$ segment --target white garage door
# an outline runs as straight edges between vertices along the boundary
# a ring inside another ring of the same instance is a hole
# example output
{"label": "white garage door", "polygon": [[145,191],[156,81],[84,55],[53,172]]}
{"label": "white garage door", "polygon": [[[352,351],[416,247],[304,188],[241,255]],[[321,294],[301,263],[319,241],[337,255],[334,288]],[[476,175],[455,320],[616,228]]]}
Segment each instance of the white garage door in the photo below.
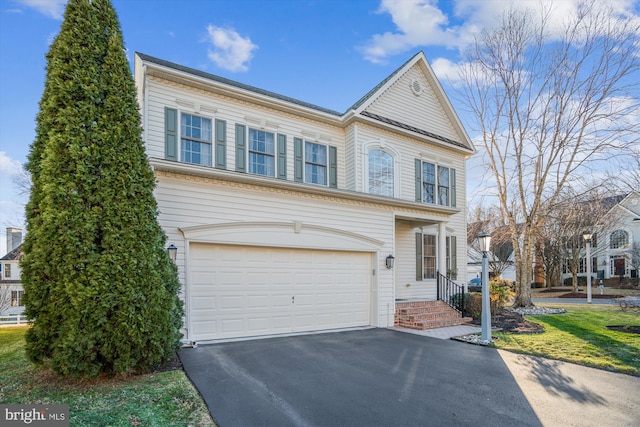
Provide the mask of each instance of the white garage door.
{"label": "white garage door", "polygon": [[191,244],[190,251],[190,339],[195,341],[299,332],[369,325],[371,300],[371,257],[369,253],[204,244]]}

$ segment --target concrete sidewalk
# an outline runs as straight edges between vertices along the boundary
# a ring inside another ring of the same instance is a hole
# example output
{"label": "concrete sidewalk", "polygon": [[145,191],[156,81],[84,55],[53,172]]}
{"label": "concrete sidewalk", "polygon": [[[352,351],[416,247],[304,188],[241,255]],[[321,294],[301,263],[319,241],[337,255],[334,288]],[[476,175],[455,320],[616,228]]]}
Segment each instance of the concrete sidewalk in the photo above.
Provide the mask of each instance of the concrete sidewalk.
{"label": "concrete sidewalk", "polygon": [[459,326],[454,326],[430,329],[426,330],[419,330],[401,327],[391,327],[390,329],[402,332],[423,336],[441,339],[448,339],[459,336],[480,333],[482,331],[481,327],[470,325],[457,325]]}
{"label": "concrete sidewalk", "polygon": [[[538,304],[589,304],[585,298],[532,298],[532,302],[537,305]],[[614,299],[600,299],[592,298],[592,304],[599,305],[616,305],[617,301]]]}

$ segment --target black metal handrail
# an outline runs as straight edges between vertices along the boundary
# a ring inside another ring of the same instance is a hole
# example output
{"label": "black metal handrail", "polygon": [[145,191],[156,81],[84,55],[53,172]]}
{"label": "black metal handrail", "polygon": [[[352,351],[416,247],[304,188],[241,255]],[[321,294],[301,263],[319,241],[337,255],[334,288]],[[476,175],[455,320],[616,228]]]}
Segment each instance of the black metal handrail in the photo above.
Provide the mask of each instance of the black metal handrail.
{"label": "black metal handrail", "polygon": [[464,286],[456,283],[447,277],[437,272],[437,299],[443,301],[460,313],[462,318],[464,315]]}

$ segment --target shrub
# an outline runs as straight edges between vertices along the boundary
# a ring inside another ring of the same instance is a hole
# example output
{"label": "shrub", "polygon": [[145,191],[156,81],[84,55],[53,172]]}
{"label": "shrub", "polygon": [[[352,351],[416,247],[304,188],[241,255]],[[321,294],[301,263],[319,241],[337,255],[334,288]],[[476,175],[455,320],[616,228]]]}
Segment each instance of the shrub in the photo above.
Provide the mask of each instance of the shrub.
{"label": "shrub", "polygon": [[512,295],[512,285],[509,281],[502,279],[498,279],[489,281],[490,291],[491,312],[496,313],[500,311],[504,308],[504,305],[508,302]]}
{"label": "shrub", "polygon": [[[578,282],[578,286],[587,286],[587,276],[578,276],[577,279]],[[564,286],[571,286],[573,285],[573,281],[572,277],[568,277],[564,279]],[[592,276],[592,284],[596,283],[597,276]]]}
{"label": "shrub", "polygon": [[176,269],[164,249],[166,238],[157,220],[157,206],[153,194],[155,179],[144,150],[135,86],[126,57],[118,18],[109,0],[69,0],[62,26],[47,55],[47,74],[37,122],[36,134],[26,167],[33,180],[29,202],[26,208],[27,226],[22,265],[22,279],[25,291],[25,313],[32,323],[26,334],[26,351],[32,361],[46,365],[59,375],[90,376],[151,371],[172,358],[180,344],[182,307],[178,294],[180,287]]}
{"label": "shrub", "polygon": [[464,315],[473,317],[475,319],[481,318],[482,304],[482,300],[480,295],[476,293],[465,293],[464,296]]}

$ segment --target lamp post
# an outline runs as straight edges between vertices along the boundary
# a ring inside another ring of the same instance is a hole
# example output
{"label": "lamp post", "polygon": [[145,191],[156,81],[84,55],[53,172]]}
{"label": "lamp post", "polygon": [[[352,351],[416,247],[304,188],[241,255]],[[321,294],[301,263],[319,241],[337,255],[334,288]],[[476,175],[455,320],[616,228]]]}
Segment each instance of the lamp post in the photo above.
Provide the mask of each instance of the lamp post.
{"label": "lamp post", "polygon": [[488,267],[488,258],[487,256],[490,249],[490,243],[491,237],[487,232],[482,232],[478,237],[483,255],[482,262],[482,315],[481,324],[482,332],[481,339],[488,342],[492,341],[491,332],[491,322],[490,297]]}
{"label": "lamp post", "polygon": [[586,265],[587,275],[587,302],[592,304],[592,292],[591,269],[590,245],[592,237],[592,232],[584,232],[583,237],[586,242],[586,261],[587,267]]}

